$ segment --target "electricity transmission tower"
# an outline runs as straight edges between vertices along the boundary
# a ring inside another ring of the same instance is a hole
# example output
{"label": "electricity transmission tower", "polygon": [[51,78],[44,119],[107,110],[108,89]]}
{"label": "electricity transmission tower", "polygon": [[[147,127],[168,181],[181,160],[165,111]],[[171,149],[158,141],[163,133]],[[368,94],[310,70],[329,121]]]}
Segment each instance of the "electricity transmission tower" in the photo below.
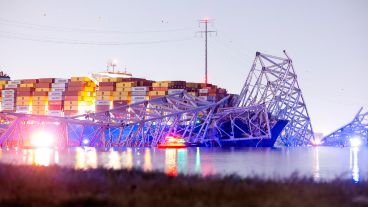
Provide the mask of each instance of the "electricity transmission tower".
{"label": "electricity transmission tower", "polygon": [[199,33],[202,35],[204,34],[205,40],[205,83],[207,86],[208,82],[208,34],[214,33],[217,34],[217,31],[212,30],[208,30],[208,23],[213,23],[213,20],[209,20],[207,17],[199,21],[200,26],[203,25],[204,25],[204,30],[196,32]]}

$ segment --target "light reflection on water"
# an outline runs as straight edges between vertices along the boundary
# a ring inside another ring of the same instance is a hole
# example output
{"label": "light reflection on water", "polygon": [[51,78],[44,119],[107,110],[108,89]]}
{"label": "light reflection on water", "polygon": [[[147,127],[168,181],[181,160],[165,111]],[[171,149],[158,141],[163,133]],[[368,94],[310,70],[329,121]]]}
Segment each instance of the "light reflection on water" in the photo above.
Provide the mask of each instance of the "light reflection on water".
{"label": "light reflection on water", "polygon": [[358,183],[359,181],[359,169],[358,160],[359,156],[358,155],[359,149],[358,147],[354,147],[350,149],[350,167],[352,174],[352,178],[355,183]]}
{"label": "light reflection on water", "polygon": [[230,148],[226,149],[214,148],[161,149],[151,148],[126,148],[119,150],[98,151],[93,148],[76,148],[63,151],[57,151],[49,149],[34,149],[0,150],[0,162],[16,164],[39,165],[46,166],[58,164],[57,165],[72,167],[76,169],[87,169],[100,167],[114,169],[126,169],[139,168],[147,172],[155,170],[162,171],[169,175],[174,176],[181,174],[199,174],[204,176],[218,173],[221,174],[230,174],[234,173],[244,176],[256,175],[270,177],[284,177],[288,176],[294,172],[298,172],[300,175],[313,177],[316,181],[328,179],[332,179],[336,177],[351,178],[353,182],[359,182],[360,180],[368,178],[368,148],[339,148],[318,147],[314,148],[297,148],[275,149],[240,149]]}

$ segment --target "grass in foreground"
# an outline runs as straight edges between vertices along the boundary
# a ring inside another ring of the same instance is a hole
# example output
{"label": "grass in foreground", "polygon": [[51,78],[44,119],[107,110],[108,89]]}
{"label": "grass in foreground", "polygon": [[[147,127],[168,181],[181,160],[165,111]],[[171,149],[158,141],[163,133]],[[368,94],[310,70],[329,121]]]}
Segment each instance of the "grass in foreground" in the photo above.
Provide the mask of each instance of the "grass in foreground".
{"label": "grass in foreground", "polygon": [[97,206],[162,207],[166,206],[175,207],[244,206],[290,206],[294,207],[311,206],[317,206],[321,207],[328,206],[368,206],[368,182],[363,182],[359,184],[354,184],[350,181],[344,180],[336,180],[324,183],[315,183],[312,179],[293,177],[287,179],[269,180],[258,178],[240,178],[236,176],[228,176],[224,177],[214,176],[203,178],[196,176],[186,176],[170,177],[158,172],[146,173],[136,170],[129,171],[125,170],[117,170],[97,169],[84,171],[54,166],[45,167],[0,165],[0,206],[35,206],[39,207],[46,206]]}

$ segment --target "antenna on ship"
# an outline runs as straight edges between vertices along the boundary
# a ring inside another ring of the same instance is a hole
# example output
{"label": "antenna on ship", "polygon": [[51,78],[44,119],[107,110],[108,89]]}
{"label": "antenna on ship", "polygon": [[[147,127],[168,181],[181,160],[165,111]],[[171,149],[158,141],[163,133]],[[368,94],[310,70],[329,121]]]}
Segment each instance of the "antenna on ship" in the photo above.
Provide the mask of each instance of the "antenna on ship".
{"label": "antenna on ship", "polygon": [[208,40],[208,34],[214,33],[217,34],[217,31],[209,31],[208,28],[208,23],[213,23],[214,20],[209,20],[208,17],[203,18],[205,19],[199,20],[199,24],[200,28],[204,23],[205,29],[206,30],[196,32],[205,35],[205,83],[207,87],[208,81],[208,64],[207,53],[208,55],[207,49],[208,43],[207,38]]}

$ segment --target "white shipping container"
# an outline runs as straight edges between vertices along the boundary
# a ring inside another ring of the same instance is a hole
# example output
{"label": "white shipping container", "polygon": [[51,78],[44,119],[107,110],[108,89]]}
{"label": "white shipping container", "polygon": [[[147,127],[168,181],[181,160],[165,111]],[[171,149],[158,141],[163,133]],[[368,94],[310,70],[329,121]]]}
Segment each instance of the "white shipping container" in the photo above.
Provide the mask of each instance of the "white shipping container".
{"label": "white shipping container", "polygon": [[149,91],[149,87],[141,86],[143,87],[132,87],[132,92],[135,91]]}
{"label": "white shipping container", "polygon": [[214,96],[198,96],[198,98],[202,99],[200,100],[209,101],[215,101],[216,99],[216,97]]}
{"label": "white shipping container", "polygon": [[14,89],[18,87],[18,84],[7,84],[6,83],[5,88],[14,88]]}
{"label": "white shipping container", "polygon": [[10,80],[12,81],[8,81],[8,84],[21,84],[21,80]]}
{"label": "white shipping container", "polygon": [[15,109],[14,106],[2,106],[2,110],[14,110]]}
{"label": "white shipping container", "polygon": [[207,96],[198,96],[198,98],[204,101],[207,101]]}
{"label": "white shipping container", "polygon": [[51,88],[51,91],[59,91],[63,92],[67,89],[63,88]]}
{"label": "white shipping container", "polygon": [[134,101],[132,100],[137,101],[143,101],[148,99],[146,97],[148,96],[131,96],[131,100]]}
{"label": "white shipping container", "polygon": [[2,90],[2,95],[8,95],[12,94],[13,96],[15,93],[15,91],[13,90]]}
{"label": "white shipping container", "polygon": [[48,100],[59,101],[64,100],[64,97],[62,96],[50,96],[49,95]]}
{"label": "white shipping container", "polygon": [[68,81],[68,79],[62,79],[58,78],[54,80],[54,83],[67,83]]}
{"label": "white shipping container", "polygon": [[16,110],[16,114],[17,113],[27,114],[31,112],[28,111]]}
{"label": "white shipping container", "polygon": [[49,98],[51,96],[63,96],[63,92],[61,91],[52,91],[48,93]]}
{"label": "white shipping container", "polygon": [[3,101],[2,102],[2,106],[15,106],[15,102],[11,101],[13,102]]}
{"label": "white shipping container", "polygon": [[16,111],[26,111],[26,112],[30,110],[32,108],[29,106],[16,106]]}
{"label": "white shipping container", "polygon": [[51,86],[51,88],[65,88],[66,87],[66,83],[52,83]]}
{"label": "white shipping container", "polygon": [[208,89],[199,89],[199,93],[208,93]]}
{"label": "white shipping container", "polygon": [[2,98],[2,101],[5,102],[15,102],[15,98],[14,97],[4,98],[6,97]]}
{"label": "white shipping container", "polygon": [[57,110],[49,110],[48,113],[49,116],[55,116],[62,117],[63,115],[63,111]]}
{"label": "white shipping container", "polygon": [[110,105],[110,101],[108,100],[96,100],[95,105]]}
{"label": "white shipping container", "polygon": [[168,95],[180,93],[184,91],[184,89],[169,89],[168,91]]}
{"label": "white shipping container", "polygon": [[146,96],[147,94],[147,92],[145,91],[132,91],[131,94],[131,96]]}
{"label": "white shipping container", "polygon": [[16,96],[13,94],[2,94],[2,98],[13,98]]}
{"label": "white shipping container", "polygon": [[142,102],[144,100],[133,100],[132,99],[131,104]]}

